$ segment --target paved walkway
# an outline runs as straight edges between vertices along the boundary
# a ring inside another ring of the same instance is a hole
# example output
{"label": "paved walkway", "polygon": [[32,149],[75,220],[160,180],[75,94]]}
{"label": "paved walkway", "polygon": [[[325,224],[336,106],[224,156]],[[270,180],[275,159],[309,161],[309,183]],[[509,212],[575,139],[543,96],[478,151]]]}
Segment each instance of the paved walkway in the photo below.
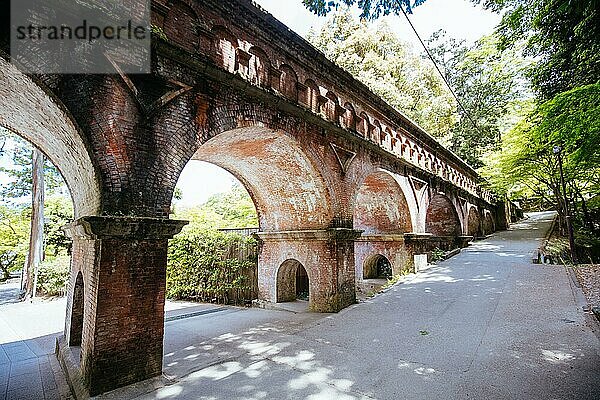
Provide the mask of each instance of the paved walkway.
{"label": "paved walkway", "polygon": [[333,315],[303,314],[276,311],[225,307],[189,318],[166,321],[164,377],[118,390],[101,397],[108,399],[361,399],[600,399],[600,343],[596,334],[597,324],[583,312],[567,270],[562,267],[530,264],[529,252],[536,247],[548,228],[551,214],[541,213],[507,231],[475,244],[458,255],[393,287],[382,295]]}

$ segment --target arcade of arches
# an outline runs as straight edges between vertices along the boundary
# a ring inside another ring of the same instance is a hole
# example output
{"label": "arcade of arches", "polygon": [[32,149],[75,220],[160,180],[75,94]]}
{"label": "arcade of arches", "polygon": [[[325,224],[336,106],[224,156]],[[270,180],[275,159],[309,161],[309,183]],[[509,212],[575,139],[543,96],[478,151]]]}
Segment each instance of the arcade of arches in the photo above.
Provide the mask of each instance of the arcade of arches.
{"label": "arcade of arches", "polygon": [[[163,28],[168,40],[153,37],[153,73],[145,76],[110,75],[26,76],[0,56],[0,124],[31,141],[60,169],[73,196],[76,220],[67,228],[74,241],[64,338],[58,343],[60,361],[73,382],[79,382],[83,393],[95,395],[161,374],[163,353],[165,276],[168,242],[187,222],[168,219],[173,192],[181,171],[191,159],[207,161],[227,169],[243,183],[256,205],[260,223],[259,298],[274,302],[308,297],[310,310],[335,313],[356,301],[356,284],[365,276],[392,274],[411,268],[414,255],[430,252],[434,247],[447,248],[464,245],[471,238],[507,227],[505,207],[478,185],[479,177],[475,171],[299,38],[288,34],[285,27],[248,2],[152,1],[153,24]],[[81,360],[73,360],[69,345],[81,345]]]}

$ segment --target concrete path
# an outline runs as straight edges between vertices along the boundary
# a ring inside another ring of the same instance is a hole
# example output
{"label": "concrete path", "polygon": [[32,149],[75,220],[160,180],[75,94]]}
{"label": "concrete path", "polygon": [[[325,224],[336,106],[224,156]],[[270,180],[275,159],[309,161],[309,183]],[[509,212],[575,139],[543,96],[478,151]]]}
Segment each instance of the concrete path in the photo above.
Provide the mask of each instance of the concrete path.
{"label": "concrete path", "polygon": [[[562,267],[530,264],[529,252],[538,246],[549,225],[552,214],[539,212],[511,229],[474,244],[457,256],[408,279],[369,301],[351,307],[337,314],[329,315],[177,303],[168,305],[165,338],[164,376],[106,394],[103,399],[371,399],[600,399],[600,344],[596,331],[598,324],[583,312],[567,270]],[[4,310],[17,308],[21,304],[10,304],[0,308],[0,343],[5,349],[6,339],[2,339]],[[64,304],[58,308],[56,334],[63,328]],[[2,396],[2,376],[0,372],[0,400]],[[0,358],[0,371],[6,368]],[[45,340],[43,336],[31,340]]]}
{"label": "concrete path", "polygon": [[[530,264],[529,252],[536,247],[548,228],[552,213],[538,213],[509,231],[499,233],[466,249],[459,255],[390,289],[384,294],[334,315],[292,314],[241,330],[227,325],[242,316],[232,313],[228,317],[167,323],[165,377],[111,393],[103,398],[180,399],[536,399],[600,399],[600,345],[592,320],[587,318],[576,300],[569,275],[564,267]],[[206,331],[223,334],[207,339]]]}

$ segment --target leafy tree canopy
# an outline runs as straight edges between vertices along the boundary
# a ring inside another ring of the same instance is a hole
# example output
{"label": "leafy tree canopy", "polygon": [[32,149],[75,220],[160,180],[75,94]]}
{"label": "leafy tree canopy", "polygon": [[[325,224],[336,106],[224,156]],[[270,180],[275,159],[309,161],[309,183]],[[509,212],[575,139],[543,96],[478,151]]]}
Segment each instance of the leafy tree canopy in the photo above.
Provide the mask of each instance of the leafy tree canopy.
{"label": "leafy tree canopy", "polygon": [[568,196],[571,201],[578,199],[587,199],[598,194],[600,190],[600,153],[598,149],[600,145],[600,82],[561,93],[550,100],[537,106],[532,112],[507,134],[503,141],[503,151],[495,155],[483,172],[498,192],[518,196],[532,194],[542,197],[552,196],[555,204],[561,204],[558,158],[554,151],[554,146],[560,146],[564,162],[565,179],[568,186]]}
{"label": "leafy tree canopy", "polygon": [[403,10],[408,13],[412,13],[412,8],[422,4],[427,0],[415,0],[411,2],[410,0],[354,0],[302,0],[307,9],[320,16],[324,16],[333,10],[337,10],[341,7],[350,7],[357,4],[362,13],[359,17],[366,19],[376,19],[382,15],[397,14],[401,14]]}
{"label": "leafy tree canopy", "polygon": [[482,3],[485,8],[504,13],[497,31],[501,37],[501,49],[513,46],[524,38],[529,38],[525,52],[538,60],[530,71],[530,75],[534,87],[543,100],[548,100],[559,93],[581,86],[598,82],[600,78],[600,8],[600,0],[471,0],[476,3]]}
{"label": "leafy tree canopy", "polygon": [[531,97],[525,72],[530,62],[521,56],[520,48],[516,47],[503,51],[498,51],[499,36],[494,34],[483,37],[470,47],[463,41],[457,41],[446,36],[445,32],[437,31],[428,41],[428,46],[435,61],[466,110],[458,109],[461,118],[451,127],[448,140],[450,149],[474,167],[479,168],[484,164],[483,159],[489,151],[497,148],[502,133],[514,124],[514,116],[520,113],[522,103]]}
{"label": "leafy tree canopy", "polygon": [[[0,156],[5,156],[10,158],[10,163],[6,166],[0,166],[0,172],[5,174],[11,179],[7,182],[0,185],[0,195],[2,199],[13,198],[19,198],[31,195],[32,181],[32,145],[28,142],[4,128],[0,127],[0,139],[2,150]],[[47,160],[44,165],[44,178],[46,193],[51,194],[63,192],[67,192],[66,185],[58,169]]]}
{"label": "leafy tree canopy", "polygon": [[195,229],[199,228],[204,229],[241,228],[254,227],[258,227],[258,220],[255,208],[251,198],[243,186],[238,184],[232,187],[230,191],[213,195],[201,206],[182,209],[175,212],[176,217],[191,221],[190,225],[183,229]]}

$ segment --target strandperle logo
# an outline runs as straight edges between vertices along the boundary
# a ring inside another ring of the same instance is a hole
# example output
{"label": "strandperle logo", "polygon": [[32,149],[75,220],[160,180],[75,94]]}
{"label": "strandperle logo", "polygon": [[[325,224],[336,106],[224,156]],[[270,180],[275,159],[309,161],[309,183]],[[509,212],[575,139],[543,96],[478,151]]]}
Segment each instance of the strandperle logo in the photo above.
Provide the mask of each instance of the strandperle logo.
{"label": "strandperle logo", "polygon": [[22,71],[30,73],[66,73],[70,74],[85,73],[103,74],[124,73],[150,73],[151,30],[150,25],[150,0],[123,0],[119,2],[112,0],[11,0],[11,59]]}
{"label": "strandperle logo", "polygon": [[145,39],[148,33],[146,27],[137,25],[135,27],[131,20],[127,20],[127,25],[114,27],[110,26],[100,27],[91,24],[86,20],[79,26],[75,27],[65,26],[41,26],[31,24],[27,26],[16,26],[16,40],[40,40],[44,39],[51,40],[72,40],[76,39],[89,41],[91,43],[96,40],[117,40],[126,39],[130,40],[134,39],[141,40]]}

